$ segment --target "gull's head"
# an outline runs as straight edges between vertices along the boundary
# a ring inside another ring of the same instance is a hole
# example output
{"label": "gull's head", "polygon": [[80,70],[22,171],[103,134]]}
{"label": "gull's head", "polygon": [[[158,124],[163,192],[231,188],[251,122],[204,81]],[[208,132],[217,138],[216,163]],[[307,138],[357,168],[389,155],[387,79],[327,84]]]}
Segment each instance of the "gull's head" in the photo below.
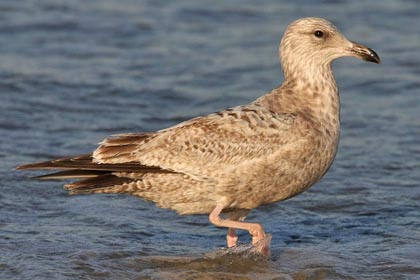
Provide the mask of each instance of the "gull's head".
{"label": "gull's head", "polygon": [[330,22],[324,19],[318,18],[303,18],[293,22],[287,27],[280,45],[280,57],[285,74],[289,71],[302,71],[308,68],[329,66],[333,60],[341,57],[350,56],[356,57],[371,62],[380,63],[380,58],[374,51],[367,47],[350,41]]}

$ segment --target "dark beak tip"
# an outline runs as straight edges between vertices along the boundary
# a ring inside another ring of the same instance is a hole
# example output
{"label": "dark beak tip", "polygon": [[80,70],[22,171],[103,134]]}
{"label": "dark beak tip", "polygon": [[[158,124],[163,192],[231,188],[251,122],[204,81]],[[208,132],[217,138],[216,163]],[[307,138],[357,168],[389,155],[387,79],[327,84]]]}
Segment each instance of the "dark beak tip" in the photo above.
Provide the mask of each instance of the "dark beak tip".
{"label": "dark beak tip", "polygon": [[369,48],[366,48],[370,51],[369,52],[365,57],[365,60],[379,64],[381,63],[381,60],[378,54],[373,50]]}
{"label": "dark beak tip", "polygon": [[379,55],[373,50],[367,47],[360,44],[356,43],[353,42],[353,46],[351,50],[350,49],[351,53],[356,56],[363,60],[375,63],[380,64],[381,62]]}

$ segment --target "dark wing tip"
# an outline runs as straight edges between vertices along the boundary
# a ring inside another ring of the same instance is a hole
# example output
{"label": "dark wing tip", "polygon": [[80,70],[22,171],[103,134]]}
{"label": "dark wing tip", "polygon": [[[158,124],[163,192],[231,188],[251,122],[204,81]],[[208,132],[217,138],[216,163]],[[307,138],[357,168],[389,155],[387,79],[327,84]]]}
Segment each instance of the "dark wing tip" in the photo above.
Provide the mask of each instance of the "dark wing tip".
{"label": "dark wing tip", "polygon": [[17,170],[32,169],[60,169],[64,168],[65,169],[69,168],[69,163],[74,170],[74,166],[79,162],[86,163],[91,162],[92,158],[91,154],[82,154],[84,155],[79,155],[72,157],[59,158],[52,160],[32,163],[20,165],[14,168]]}
{"label": "dark wing tip", "polygon": [[97,175],[101,175],[105,173],[118,172],[149,173],[176,173],[175,171],[164,169],[158,166],[147,166],[136,162],[116,163],[93,163],[91,154],[83,155],[72,157],[55,159],[55,160],[26,164],[15,167],[16,170],[36,169],[43,170],[63,170],[60,172],[35,177],[35,179],[57,179],[90,177],[94,177]]}
{"label": "dark wing tip", "polygon": [[17,170],[32,169],[37,168],[33,166],[35,165],[33,164],[24,164],[22,165],[17,166],[13,169]]}
{"label": "dark wing tip", "polygon": [[65,179],[84,178],[94,178],[98,176],[110,173],[109,171],[91,170],[84,170],[74,169],[72,170],[67,170],[48,174],[32,177],[32,179],[45,180],[60,180]]}

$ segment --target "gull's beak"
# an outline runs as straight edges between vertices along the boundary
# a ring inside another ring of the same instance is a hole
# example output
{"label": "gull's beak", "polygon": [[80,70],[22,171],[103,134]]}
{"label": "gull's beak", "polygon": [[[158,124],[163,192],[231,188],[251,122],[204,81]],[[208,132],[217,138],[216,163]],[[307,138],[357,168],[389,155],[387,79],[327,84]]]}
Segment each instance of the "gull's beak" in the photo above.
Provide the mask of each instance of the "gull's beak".
{"label": "gull's beak", "polygon": [[380,64],[380,59],[377,53],[371,49],[362,45],[352,42],[352,46],[349,51],[354,56],[362,59],[366,61],[373,62],[379,64]]}

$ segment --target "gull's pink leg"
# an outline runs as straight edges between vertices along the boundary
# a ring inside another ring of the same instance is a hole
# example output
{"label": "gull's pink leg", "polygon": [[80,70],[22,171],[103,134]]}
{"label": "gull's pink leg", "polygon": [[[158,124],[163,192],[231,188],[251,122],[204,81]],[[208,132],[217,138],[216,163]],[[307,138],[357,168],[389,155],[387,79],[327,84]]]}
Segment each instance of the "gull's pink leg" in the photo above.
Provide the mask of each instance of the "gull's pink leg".
{"label": "gull's pink leg", "polygon": [[[210,222],[217,226],[230,228],[237,229],[247,230],[251,234],[252,238],[252,245],[260,245],[256,243],[258,243],[265,238],[265,234],[261,225],[257,223],[249,223],[229,220],[220,218],[220,215],[224,207],[221,205],[217,205],[214,210],[210,213],[209,218]],[[267,248],[261,248],[261,252],[265,254],[269,254],[267,250]]]}
{"label": "gull's pink leg", "polygon": [[[237,221],[243,221],[246,217],[250,210],[244,209],[239,209],[241,210],[237,210],[226,213],[227,218],[228,220]],[[238,236],[237,236],[234,228],[230,228],[229,227],[227,237],[226,235],[227,241],[227,246],[228,248],[235,247],[237,246]]]}
{"label": "gull's pink leg", "polygon": [[229,248],[238,246],[237,245],[238,238],[237,236],[234,228],[229,228],[228,231],[228,233],[226,237],[227,241],[227,247]]}

